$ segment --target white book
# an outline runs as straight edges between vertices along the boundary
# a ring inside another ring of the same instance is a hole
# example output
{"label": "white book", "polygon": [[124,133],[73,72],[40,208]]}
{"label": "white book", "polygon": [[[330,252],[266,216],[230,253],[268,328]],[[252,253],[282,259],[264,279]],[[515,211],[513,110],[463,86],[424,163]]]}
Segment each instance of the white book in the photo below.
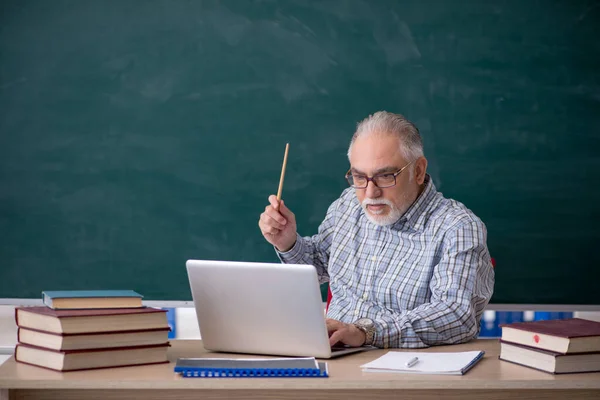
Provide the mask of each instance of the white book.
{"label": "white book", "polygon": [[485,355],[485,351],[451,352],[447,353],[433,352],[416,352],[390,351],[384,355],[371,362],[361,365],[361,369],[365,372],[386,372],[403,373],[426,374],[463,375]]}

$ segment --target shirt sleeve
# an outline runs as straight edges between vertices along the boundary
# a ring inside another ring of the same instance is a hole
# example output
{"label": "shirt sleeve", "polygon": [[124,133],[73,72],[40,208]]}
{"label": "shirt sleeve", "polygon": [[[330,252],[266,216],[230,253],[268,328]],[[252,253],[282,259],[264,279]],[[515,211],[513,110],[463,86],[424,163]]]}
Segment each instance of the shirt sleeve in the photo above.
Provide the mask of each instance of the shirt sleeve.
{"label": "shirt sleeve", "polygon": [[473,221],[452,229],[446,233],[442,258],[434,270],[430,285],[431,301],[408,311],[394,312],[390,310],[381,310],[375,320],[376,330],[373,344],[378,347],[409,348],[418,348],[436,345],[464,343],[476,337],[479,332],[479,319],[493,292],[494,273],[486,243],[486,226],[480,221]]}
{"label": "shirt sleeve", "polygon": [[329,278],[327,271],[328,262],[335,222],[335,215],[339,199],[330,205],[325,218],[319,227],[317,235],[302,237],[297,234],[297,241],[292,248],[286,252],[281,252],[274,248],[281,262],[289,264],[306,264],[315,266],[319,279],[320,283],[328,282]]}

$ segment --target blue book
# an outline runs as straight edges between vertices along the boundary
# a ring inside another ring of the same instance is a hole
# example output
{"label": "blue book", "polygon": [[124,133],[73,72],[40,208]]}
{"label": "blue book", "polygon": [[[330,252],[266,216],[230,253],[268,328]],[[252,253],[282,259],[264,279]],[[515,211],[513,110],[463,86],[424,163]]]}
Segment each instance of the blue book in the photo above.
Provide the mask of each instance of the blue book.
{"label": "blue book", "polygon": [[175,308],[165,308],[167,311],[167,322],[169,326],[170,330],[168,337],[170,339],[174,339],[177,337],[176,324],[176,312]]}
{"label": "blue book", "polygon": [[328,377],[327,362],[317,362],[314,357],[308,357],[306,358],[287,358],[253,359],[209,358],[178,358],[173,372],[180,373],[183,377],[194,378],[228,378],[251,377]]}
{"label": "blue book", "polygon": [[521,311],[514,311],[510,313],[510,320],[512,323],[517,322],[523,322],[524,318],[524,313]]}
{"label": "blue book", "polygon": [[504,311],[497,311],[496,316],[496,320],[497,326],[510,323],[512,322],[512,315],[510,312]]}
{"label": "blue book", "polygon": [[132,290],[68,290],[66,291],[42,291],[42,297],[43,303],[47,306],[53,309],[91,309],[114,308],[141,308],[143,296]]}
{"label": "blue book", "polygon": [[553,319],[550,312],[542,311],[536,311],[535,313],[534,320],[537,321],[545,320],[549,320]]}
{"label": "blue book", "polygon": [[545,320],[567,319],[573,318],[573,312],[546,312],[536,311],[534,320],[538,321]]}

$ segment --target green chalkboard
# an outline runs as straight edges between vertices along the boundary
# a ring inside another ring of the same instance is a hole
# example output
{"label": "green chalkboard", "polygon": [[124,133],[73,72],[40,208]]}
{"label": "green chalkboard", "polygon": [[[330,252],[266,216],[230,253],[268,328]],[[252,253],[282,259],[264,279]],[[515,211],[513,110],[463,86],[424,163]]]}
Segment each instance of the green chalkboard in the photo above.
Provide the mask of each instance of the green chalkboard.
{"label": "green chalkboard", "polygon": [[185,264],[188,258],[277,262],[271,247],[263,239],[256,224],[270,194],[276,192],[285,142],[291,143],[283,199],[296,214],[301,235],[314,234],[328,206],[345,187],[346,150],[357,121],[380,109],[403,113],[421,128],[432,177],[443,194],[463,202],[484,220],[488,228],[490,251],[498,262],[494,303],[599,304],[600,186],[600,8],[591,1],[293,1],[161,1],[7,0],[0,2],[0,298],[38,298],[42,290],[110,288],[136,289],[148,300],[190,300]]}

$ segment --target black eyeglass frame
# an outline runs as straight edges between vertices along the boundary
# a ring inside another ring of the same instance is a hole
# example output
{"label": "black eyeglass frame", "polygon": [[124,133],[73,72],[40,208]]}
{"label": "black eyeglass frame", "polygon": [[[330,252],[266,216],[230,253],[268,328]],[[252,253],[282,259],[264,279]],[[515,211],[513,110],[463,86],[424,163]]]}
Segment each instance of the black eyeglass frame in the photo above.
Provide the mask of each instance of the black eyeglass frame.
{"label": "black eyeglass frame", "polygon": [[[396,178],[409,166],[416,160],[413,160],[400,169],[396,172],[392,173],[387,173],[377,174],[372,177],[365,176],[366,182],[363,186],[357,186],[353,184],[354,180],[352,176],[352,172],[351,169],[344,175],[350,186],[356,189],[365,189],[368,187],[368,183],[371,182],[377,187],[381,189],[387,188],[395,186],[397,182]],[[389,185],[383,186],[377,184],[375,180],[379,177],[386,175],[392,175],[394,178],[394,183]]]}

